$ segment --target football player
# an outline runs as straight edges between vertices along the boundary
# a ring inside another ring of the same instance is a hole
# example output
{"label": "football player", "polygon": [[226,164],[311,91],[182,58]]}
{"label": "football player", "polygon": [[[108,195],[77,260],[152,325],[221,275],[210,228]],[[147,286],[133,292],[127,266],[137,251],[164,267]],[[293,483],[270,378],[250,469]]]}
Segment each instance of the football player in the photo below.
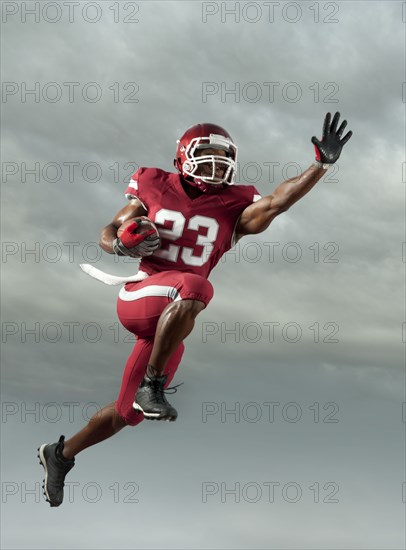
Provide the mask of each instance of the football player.
{"label": "football player", "polygon": [[[337,161],[344,145],[351,138],[352,132],[343,133],[347,124],[345,120],[339,125],[340,115],[337,111],[332,120],[330,112],[325,116],[322,139],[312,138],[316,153],[316,161],[300,175],[283,182],[269,195],[262,198],[254,186],[234,184],[237,159],[237,148],[228,132],[214,124],[198,124],[189,129],[178,141],[174,163],[178,173],[171,173],[155,168],[140,168],[133,176],[125,192],[128,203],[101,232],[100,245],[107,253],[142,258],[137,280],[126,283],[119,293],[117,311],[122,325],[137,337],[135,346],[127,361],[118,398],[92,417],[87,426],[66,441],[61,437],[57,443],[42,445],[39,449],[40,462],[45,470],[44,494],[52,507],[62,504],[65,476],[74,465],[76,455],[83,450],[110,437],[126,426],[134,426],[146,419],[175,421],[178,413],[167,400],[165,394],[181,360],[184,349],[183,342],[193,329],[196,317],[210,302],[214,290],[207,278],[223,254],[245,235],[257,234],[266,230],[274,218],[287,210],[312,189],[329,167]],[[141,217],[146,217],[157,226],[159,237],[150,226],[143,234],[134,230],[148,221]],[[117,231],[123,223],[136,218],[118,237]]]}

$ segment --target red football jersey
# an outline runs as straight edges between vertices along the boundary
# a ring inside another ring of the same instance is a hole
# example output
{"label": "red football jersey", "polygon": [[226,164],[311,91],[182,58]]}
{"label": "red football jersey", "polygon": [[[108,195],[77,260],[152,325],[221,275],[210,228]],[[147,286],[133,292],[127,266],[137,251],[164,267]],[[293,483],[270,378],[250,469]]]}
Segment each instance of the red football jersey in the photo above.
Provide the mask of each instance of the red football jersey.
{"label": "red football jersey", "polygon": [[224,253],[234,246],[233,238],[236,224],[243,210],[261,197],[255,186],[241,185],[228,186],[216,194],[203,194],[194,199],[189,198],[182,186],[180,175],[155,168],[140,168],[132,177],[124,195],[130,200],[136,197],[141,201],[147,211],[147,215],[157,226],[161,239],[161,247],[151,255],[142,259],[140,269],[150,274],[167,270],[185,271],[198,274],[206,278]]}

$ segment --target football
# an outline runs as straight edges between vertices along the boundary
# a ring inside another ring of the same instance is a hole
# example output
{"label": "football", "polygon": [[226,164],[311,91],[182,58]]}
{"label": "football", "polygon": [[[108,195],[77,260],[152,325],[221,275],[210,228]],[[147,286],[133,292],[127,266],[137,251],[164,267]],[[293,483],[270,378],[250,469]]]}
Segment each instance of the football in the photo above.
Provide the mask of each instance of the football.
{"label": "football", "polygon": [[135,222],[139,225],[130,232],[133,234],[137,234],[142,235],[150,231],[154,231],[144,239],[147,241],[153,241],[158,238],[160,242],[159,234],[156,226],[150,219],[145,216],[137,216],[139,217],[129,219],[120,226],[117,231],[117,237],[120,238],[125,229],[129,226]]}

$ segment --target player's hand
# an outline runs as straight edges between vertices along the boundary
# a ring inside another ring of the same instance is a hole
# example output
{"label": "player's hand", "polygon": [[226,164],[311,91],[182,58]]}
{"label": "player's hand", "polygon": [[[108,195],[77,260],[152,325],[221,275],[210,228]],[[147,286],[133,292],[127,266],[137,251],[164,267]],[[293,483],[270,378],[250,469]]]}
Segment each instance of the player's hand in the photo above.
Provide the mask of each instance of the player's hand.
{"label": "player's hand", "polygon": [[[160,240],[159,236],[155,230],[150,228],[150,224],[145,224],[141,218],[137,218],[134,222],[128,225],[124,230],[119,237],[116,238],[113,244],[114,251],[119,255],[124,255],[139,258],[151,255],[160,245]],[[147,228],[143,229],[142,225],[147,225]],[[155,234],[155,237],[151,238],[150,236]]]}
{"label": "player's hand", "polygon": [[342,139],[342,135],[347,124],[346,120],[343,121],[337,131],[338,122],[340,117],[340,113],[336,112],[331,122],[331,113],[326,114],[323,127],[323,135],[321,141],[314,136],[311,139],[316,151],[316,160],[323,164],[332,164],[336,162],[340,156],[343,147],[352,136],[352,131],[349,131]]}

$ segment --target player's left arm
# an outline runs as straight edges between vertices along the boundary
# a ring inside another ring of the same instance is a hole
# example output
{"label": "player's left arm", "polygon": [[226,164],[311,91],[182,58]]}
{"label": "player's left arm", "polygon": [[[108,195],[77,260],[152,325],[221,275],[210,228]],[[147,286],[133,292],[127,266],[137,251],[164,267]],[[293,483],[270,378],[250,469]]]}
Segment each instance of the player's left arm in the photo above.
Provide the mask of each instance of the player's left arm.
{"label": "player's left arm", "polygon": [[269,195],[264,197],[247,207],[242,213],[236,228],[236,236],[237,240],[245,235],[260,233],[266,229],[276,216],[286,211],[296,202],[309,192],[325,173],[329,167],[337,161],[345,144],[353,136],[351,131],[341,138],[348,121],[343,121],[337,131],[340,113],[336,112],[331,122],[331,114],[327,112],[323,127],[323,136],[320,142],[314,135],[311,140],[315,147],[316,155],[316,162],[298,176],[287,180],[282,183]]}

